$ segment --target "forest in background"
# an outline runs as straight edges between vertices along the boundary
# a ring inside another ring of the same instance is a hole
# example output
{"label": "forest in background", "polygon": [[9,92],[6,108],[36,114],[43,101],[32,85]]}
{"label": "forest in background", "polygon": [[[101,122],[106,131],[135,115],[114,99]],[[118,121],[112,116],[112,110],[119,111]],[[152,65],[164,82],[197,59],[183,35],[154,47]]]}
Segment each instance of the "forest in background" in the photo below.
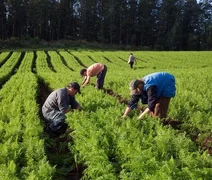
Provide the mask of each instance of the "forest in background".
{"label": "forest in background", "polygon": [[212,44],[212,0],[204,0],[200,1],[192,0],[0,0],[0,48],[17,47],[29,47],[32,45],[38,45],[49,46],[49,42],[57,42],[56,46],[64,46],[72,44],[77,41],[79,45],[84,42],[108,45],[111,47],[115,46],[124,47],[133,47],[142,50],[211,50]]}

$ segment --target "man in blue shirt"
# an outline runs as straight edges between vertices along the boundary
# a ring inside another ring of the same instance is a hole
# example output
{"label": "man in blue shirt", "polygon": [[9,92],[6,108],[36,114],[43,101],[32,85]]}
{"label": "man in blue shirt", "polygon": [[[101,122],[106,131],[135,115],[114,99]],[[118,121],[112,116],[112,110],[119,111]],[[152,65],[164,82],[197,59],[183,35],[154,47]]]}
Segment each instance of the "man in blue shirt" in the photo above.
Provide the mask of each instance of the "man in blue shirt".
{"label": "man in blue shirt", "polygon": [[156,116],[160,118],[161,119],[166,118],[169,104],[170,103],[170,99],[175,96],[176,87],[175,86],[175,80],[174,76],[168,73],[164,72],[157,72],[148,75],[138,80],[132,80],[129,85],[130,89],[131,98],[129,102],[122,118],[126,117],[129,113],[132,110],[136,108],[140,98],[143,105],[144,104],[148,104],[148,107],[142,112],[138,118],[139,119],[141,119],[146,113],[150,113],[152,116]]}
{"label": "man in blue shirt", "polygon": [[52,92],[48,97],[42,107],[42,113],[46,121],[47,125],[46,129],[49,134],[54,137],[59,136],[64,133],[65,133],[68,126],[66,122],[65,121],[66,117],[65,114],[71,111],[73,110],[71,109],[76,109],[80,110],[82,108],[81,107],[77,101],[75,100],[75,96],[77,93],[81,94],[80,89],[80,85],[76,82],[71,82],[67,87],[58,89]]}

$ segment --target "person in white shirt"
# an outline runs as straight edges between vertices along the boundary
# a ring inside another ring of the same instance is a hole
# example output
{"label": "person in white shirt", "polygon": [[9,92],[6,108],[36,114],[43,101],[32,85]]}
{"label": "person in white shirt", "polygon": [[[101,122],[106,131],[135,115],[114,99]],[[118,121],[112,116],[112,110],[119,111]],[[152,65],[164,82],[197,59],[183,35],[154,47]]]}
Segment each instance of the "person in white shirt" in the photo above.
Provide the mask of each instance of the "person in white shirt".
{"label": "person in white shirt", "polygon": [[130,55],[128,59],[128,63],[130,64],[130,67],[132,70],[134,63],[136,63],[136,59],[134,55],[133,57],[133,53],[130,53]]}

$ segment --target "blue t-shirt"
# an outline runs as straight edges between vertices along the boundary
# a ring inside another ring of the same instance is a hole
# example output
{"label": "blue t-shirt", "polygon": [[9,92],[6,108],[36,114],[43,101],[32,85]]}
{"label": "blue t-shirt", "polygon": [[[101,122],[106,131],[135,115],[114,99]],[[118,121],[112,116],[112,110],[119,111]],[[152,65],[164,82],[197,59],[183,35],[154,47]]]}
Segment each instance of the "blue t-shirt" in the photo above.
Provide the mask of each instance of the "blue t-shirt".
{"label": "blue t-shirt", "polygon": [[139,99],[141,99],[142,104],[148,104],[148,108],[152,111],[153,111],[157,101],[161,96],[166,97],[174,97],[175,95],[176,88],[175,85],[175,80],[174,76],[168,73],[164,72],[157,72],[148,75],[142,78],[143,82],[144,80],[144,85],[142,90],[142,94],[140,95],[136,94],[132,95],[132,96],[128,104],[128,108],[129,107],[132,109],[136,108],[138,103]]}
{"label": "blue t-shirt", "polygon": [[159,96],[168,97],[174,97],[175,95],[176,88],[175,87],[175,80],[174,76],[166,72],[157,72],[148,75],[142,78],[144,80],[144,84],[143,91],[147,91],[150,86],[156,86],[157,90],[157,98],[161,97]]}

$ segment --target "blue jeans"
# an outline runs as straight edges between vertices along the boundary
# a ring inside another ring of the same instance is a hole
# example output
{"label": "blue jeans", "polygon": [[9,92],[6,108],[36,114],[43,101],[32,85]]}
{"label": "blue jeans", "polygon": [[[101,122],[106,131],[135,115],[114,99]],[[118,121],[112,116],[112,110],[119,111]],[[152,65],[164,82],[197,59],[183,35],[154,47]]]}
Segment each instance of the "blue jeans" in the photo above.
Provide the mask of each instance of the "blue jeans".
{"label": "blue jeans", "polygon": [[68,125],[65,121],[66,117],[65,114],[62,113],[58,111],[59,112],[56,112],[52,119],[51,119],[47,125],[47,132],[51,135],[55,136],[59,136],[65,133],[67,129]]}

